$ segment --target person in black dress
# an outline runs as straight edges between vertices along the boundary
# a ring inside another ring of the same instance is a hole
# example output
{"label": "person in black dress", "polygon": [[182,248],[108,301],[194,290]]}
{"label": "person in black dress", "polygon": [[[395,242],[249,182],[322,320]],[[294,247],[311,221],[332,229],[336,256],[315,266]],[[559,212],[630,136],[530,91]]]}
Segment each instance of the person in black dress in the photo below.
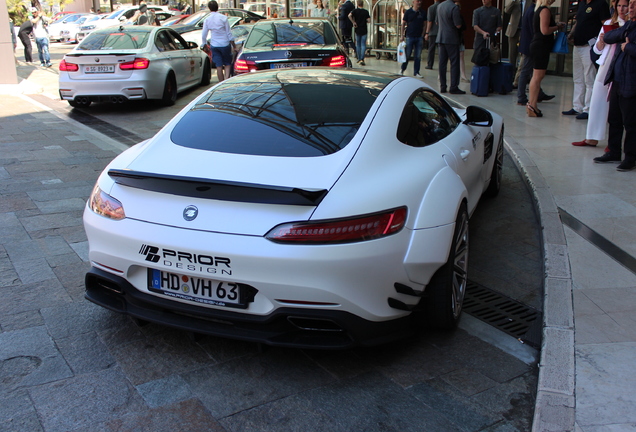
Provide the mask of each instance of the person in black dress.
{"label": "person in black dress", "polygon": [[533,73],[529,88],[529,100],[527,106],[527,113],[529,117],[543,117],[542,113],[537,107],[538,100],[541,84],[547,69],[551,52],[554,44],[554,37],[553,33],[564,28],[565,24],[561,22],[557,24],[552,16],[549,8],[556,0],[538,0],[533,19],[534,35],[530,45],[530,55],[533,62]]}

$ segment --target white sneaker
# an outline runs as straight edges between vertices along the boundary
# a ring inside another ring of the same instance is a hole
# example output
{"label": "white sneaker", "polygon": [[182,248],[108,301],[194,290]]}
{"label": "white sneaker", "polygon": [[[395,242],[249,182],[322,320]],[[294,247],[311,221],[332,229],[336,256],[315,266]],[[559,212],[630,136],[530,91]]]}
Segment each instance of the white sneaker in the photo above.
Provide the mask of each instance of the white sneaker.
{"label": "white sneaker", "polygon": [[419,74],[414,74],[414,77],[418,78],[422,78],[422,76],[418,73]]}

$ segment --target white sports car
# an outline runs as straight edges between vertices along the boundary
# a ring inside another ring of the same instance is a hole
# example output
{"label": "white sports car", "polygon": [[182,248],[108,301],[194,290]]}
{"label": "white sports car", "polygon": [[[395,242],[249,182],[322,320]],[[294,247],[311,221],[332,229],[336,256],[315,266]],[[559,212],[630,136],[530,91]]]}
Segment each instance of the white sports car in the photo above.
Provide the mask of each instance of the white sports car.
{"label": "white sports car", "polygon": [[188,105],[151,139],[134,146],[113,160],[99,177],[83,215],[92,267],[86,277],[86,297],[99,305],[141,319],[190,331],[282,346],[336,348],[383,343],[409,334],[419,324],[454,329],[460,317],[467,281],[469,218],[483,194],[497,195],[501,184],[503,153],[503,125],[501,117],[482,108],[455,109],[421,80],[377,72],[327,68],[305,68],[265,71],[238,76],[218,84]]}
{"label": "white sports car", "polygon": [[209,57],[197,47],[197,43],[187,42],[171,28],[152,26],[118,26],[92,31],[89,36],[63,58],[60,64],[59,85],[60,97],[74,107],[87,107],[93,102],[114,102],[119,103],[130,100],[159,99],[165,105],[173,105],[177,98],[177,93],[198,85],[206,86],[210,84],[211,66]]}

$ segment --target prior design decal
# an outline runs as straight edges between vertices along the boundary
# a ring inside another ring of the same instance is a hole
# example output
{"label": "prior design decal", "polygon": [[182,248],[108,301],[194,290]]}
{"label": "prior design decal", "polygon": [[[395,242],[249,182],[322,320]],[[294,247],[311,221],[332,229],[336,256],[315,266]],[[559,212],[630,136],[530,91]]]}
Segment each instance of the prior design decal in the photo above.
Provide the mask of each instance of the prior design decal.
{"label": "prior design decal", "polygon": [[139,250],[139,254],[144,255],[146,261],[168,267],[202,273],[211,274],[215,274],[232,275],[231,262],[230,258],[199,254],[183,251],[172,250],[144,244]]}

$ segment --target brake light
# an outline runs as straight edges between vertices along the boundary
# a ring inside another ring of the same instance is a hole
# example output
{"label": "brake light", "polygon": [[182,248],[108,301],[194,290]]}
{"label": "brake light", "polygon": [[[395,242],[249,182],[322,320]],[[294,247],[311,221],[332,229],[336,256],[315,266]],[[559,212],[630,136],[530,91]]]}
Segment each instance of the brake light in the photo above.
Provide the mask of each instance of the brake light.
{"label": "brake light", "polygon": [[310,244],[327,244],[356,242],[376,239],[397,233],[405,226],[407,211],[406,206],[384,212],[343,219],[324,221],[291,223],[283,224],[273,228],[265,237],[269,240],[279,243]]}
{"label": "brake light", "polygon": [[237,59],[234,65],[234,69],[235,73],[242,73],[253,72],[257,70],[257,67],[255,62],[241,59]]}
{"label": "brake light", "polygon": [[343,55],[337,55],[325,59],[324,61],[323,59],[323,64],[328,66],[331,67],[345,67],[346,65],[346,57]]}
{"label": "brake light", "polygon": [[144,58],[136,58],[132,61],[128,62],[120,63],[119,66],[121,70],[144,69],[148,69],[150,61],[148,59]]}
{"label": "brake light", "polygon": [[79,70],[79,66],[76,64],[65,62],[67,61],[63,59],[60,63],[59,66],[59,70],[62,71],[74,72]]}
{"label": "brake light", "polygon": [[92,211],[102,216],[115,220],[121,220],[126,218],[122,203],[104,192],[96,184],[89,199],[89,206]]}

